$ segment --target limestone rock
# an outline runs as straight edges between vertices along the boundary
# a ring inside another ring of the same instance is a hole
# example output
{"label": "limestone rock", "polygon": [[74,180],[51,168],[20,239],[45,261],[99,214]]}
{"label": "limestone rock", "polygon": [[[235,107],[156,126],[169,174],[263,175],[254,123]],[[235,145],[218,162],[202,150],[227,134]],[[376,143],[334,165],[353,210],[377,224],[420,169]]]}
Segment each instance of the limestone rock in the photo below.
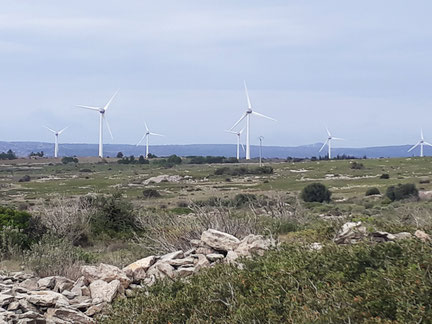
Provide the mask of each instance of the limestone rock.
{"label": "limestone rock", "polygon": [[156,256],[151,256],[144,258],[137,261],[123,268],[124,273],[130,278],[134,278],[132,279],[136,282],[145,279],[146,273],[147,270],[154,264],[156,260]]}
{"label": "limestone rock", "polygon": [[55,276],[55,284],[54,291],[62,293],[65,290],[71,290],[74,284],[75,283],[71,280],[65,277],[59,276]]}
{"label": "limestone rock", "polygon": [[27,301],[33,304],[34,305],[46,307],[54,306],[55,305],[59,302],[66,305],[70,305],[67,299],[62,294],[47,290],[45,291],[40,291],[30,292],[30,295],[27,296]]}
{"label": "limestone rock", "polygon": [[412,238],[412,234],[408,232],[399,232],[401,233],[394,234],[395,239],[396,241],[399,240],[409,239]]}
{"label": "limestone rock", "polygon": [[377,231],[379,232],[374,232],[370,234],[371,240],[372,240],[379,243],[382,242],[395,241],[396,239],[396,237],[392,234],[387,232]]}
{"label": "limestone rock", "polygon": [[367,236],[367,232],[366,227],[363,226],[361,222],[348,222],[343,225],[342,228],[337,235],[334,240],[335,243],[340,244],[354,244],[360,241],[366,237]]}
{"label": "limestone rock", "polygon": [[149,269],[147,273],[147,277],[149,277],[153,276],[157,279],[162,279],[166,277],[173,279],[175,276],[174,271],[174,267],[171,266],[168,262],[160,260],[156,263]]}
{"label": "limestone rock", "polygon": [[232,251],[229,251],[227,254],[226,258],[225,256],[225,261],[226,263],[230,263],[234,264],[237,262],[235,262],[239,257],[239,256],[236,252]]}
{"label": "limestone rock", "polygon": [[179,267],[175,272],[175,276],[179,278],[181,278],[189,276],[194,274],[197,270],[193,267]]}
{"label": "limestone rock", "polygon": [[18,284],[18,286],[24,288],[28,290],[36,290],[39,288],[38,283],[38,278],[29,278]]}
{"label": "limestone rock", "polygon": [[125,273],[117,267],[101,263],[98,267],[92,266],[82,266],[81,269],[82,274],[88,282],[92,282],[96,280],[102,280],[109,283],[110,282],[116,280],[120,281],[123,287],[127,288],[131,281]]}
{"label": "limestone rock", "polygon": [[14,300],[14,296],[5,294],[1,293],[3,294],[0,294],[0,306],[3,307],[8,305]]}
{"label": "limestone rock", "polygon": [[201,241],[203,242],[215,250],[230,251],[234,250],[240,244],[240,240],[232,235],[219,231],[212,229],[203,232],[201,236]]}
{"label": "limestone rock", "polygon": [[117,294],[121,286],[121,284],[119,280],[114,280],[110,282],[109,283],[103,280],[99,279],[94,281],[90,284],[90,288],[91,296],[93,300],[97,300],[101,302],[106,302],[111,303]]}
{"label": "limestone rock", "polygon": [[211,253],[213,254],[208,254],[206,255],[207,259],[211,262],[213,262],[224,259],[224,255],[216,253]]}
{"label": "limestone rock", "polygon": [[190,264],[194,264],[194,258],[192,257],[186,257],[188,258],[178,259],[173,259],[168,261],[168,262],[171,266],[176,267],[184,266]]}
{"label": "limestone rock", "polygon": [[195,264],[195,270],[198,271],[203,268],[211,266],[210,265],[210,263],[206,256],[202,254],[199,254],[194,257],[196,257]]}
{"label": "limestone rock", "polygon": [[37,283],[39,289],[42,290],[53,289],[55,284],[55,277],[53,276],[49,276],[51,277],[47,277],[39,279]]}
{"label": "limestone rock", "polygon": [[162,256],[161,256],[160,260],[163,261],[167,261],[176,259],[180,259],[184,257],[184,254],[182,250],[180,250],[166,254]]}
{"label": "limestone rock", "polygon": [[94,305],[89,308],[85,313],[88,316],[94,316],[96,314],[101,313],[104,308],[105,308],[107,304],[105,303],[101,303]]}
{"label": "limestone rock", "polygon": [[431,239],[430,235],[421,230],[416,230],[416,233],[415,231],[414,236],[423,241],[424,242],[431,241]]}
{"label": "limestone rock", "polygon": [[264,239],[264,236],[251,234],[244,238],[235,250],[236,253],[240,256],[246,257],[255,254],[262,256],[266,250],[270,248],[272,244],[270,240]]}
{"label": "limestone rock", "polygon": [[56,318],[67,321],[67,322],[72,323],[83,324],[94,323],[94,320],[92,319],[88,316],[76,310],[69,308],[51,308],[47,310],[46,317],[48,319]]}

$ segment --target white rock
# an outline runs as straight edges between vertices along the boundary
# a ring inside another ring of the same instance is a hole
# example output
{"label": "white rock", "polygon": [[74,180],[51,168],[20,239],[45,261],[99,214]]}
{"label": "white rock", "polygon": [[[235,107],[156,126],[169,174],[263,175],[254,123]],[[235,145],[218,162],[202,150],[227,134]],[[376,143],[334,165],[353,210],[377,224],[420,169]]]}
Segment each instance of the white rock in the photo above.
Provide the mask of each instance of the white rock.
{"label": "white rock", "polygon": [[162,279],[166,277],[173,279],[175,276],[174,271],[174,267],[172,267],[167,261],[163,261],[161,260],[156,263],[149,269],[147,273],[147,277],[149,277],[153,276],[157,279]]}
{"label": "white rock", "polygon": [[127,275],[121,270],[117,267],[101,263],[98,267],[92,266],[82,266],[81,269],[82,274],[88,282],[92,282],[96,280],[102,280],[108,282],[108,283],[114,280],[119,280],[124,288],[127,288],[131,281]]}
{"label": "white rock", "polygon": [[14,296],[1,293],[0,296],[0,306],[3,307],[10,304],[14,299]]}
{"label": "white rock", "polygon": [[431,239],[430,235],[421,230],[416,230],[416,233],[415,231],[414,236],[423,241],[424,242],[430,241]]}
{"label": "white rock", "polygon": [[212,229],[203,232],[201,236],[201,241],[216,250],[231,251],[235,249],[240,244],[240,240],[232,235],[219,231]]}
{"label": "white rock", "polygon": [[195,270],[198,271],[203,268],[209,267],[210,265],[210,263],[206,256],[202,254],[198,254],[194,256],[196,258],[195,263]]}
{"label": "white rock", "polygon": [[213,262],[224,259],[224,255],[222,254],[214,253],[212,254],[208,254],[206,255],[207,259],[211,262]]}
{"label": "white rock", "polygon": [[49,276],[51,277],[47,277],[39,279],[37,283],[39,289],[42,290],[53,289],[55,284],[55,277],[53,276]]}
{"label": "white rock", "polygon": [[68,305],[69,303],[66,297],[65,298],[62,294],[51,291],[35,291],[29,293],[31,294],[26,297],[27,301],[35,305],[40,306],[49,307],[55,305],[56,305],[59,300],[63,303]]}
{"label": "white rock", "polygon": [[250,234],[243,239],[238,246],[234,251],[236,252],[238,256],[247,257],[253,254],[257,254],[262,256],[266,250],[267,250],[272,246],[272,242],[269,240],[264,238],[263,236],[259,235]]}
{"label": "white rock", "polygon": [[160,257],[160,260],[163,261],[167,261],[176,259],[180,259],[184,257],[184,254],[182,250],[177,250],[179,251],[172,252],[164,255]]}
{"label": "white rock", "polygon": [[79,311],[69,308],[51,308],[47,310],[46,317],[47,319],[51,319],[56,318],[67,321],[67,322],[72,323],[83,324],[94,323],[94,320],[90,318],[90,317]]}
{"label": "white rock", "polygon": [[138,281],[145,279],[146,275],[146,271],[154,264],[156,260],[156,256],[151,256],[144,258],[137,261],[129,265],[122,269],[129,278],[134,278],[132,279],[136,282],[140,282]]}
{"label": "white rock", "polygon": [[335,243],[340,244],[351,244],[356,243],[363,239],[367,236],[367,231],[366,227],[363,226],[361,222],[348,222],[344,224],[334,240]]}
{"label": "white rock", "polygon": [[117,294],[120,289],[121,285],[120,281],[118,280],[114,280],[110,282],[109,283],[103,280],[99,279],[94,281],[90,284],[90,290],[92,299],[96,300],[100,300],[102,302],[106,302],[111,303]]}
{"label": "white rock", "polygon": [[240,257],[239,256],[236,252],[232,251],[229,251],[226,256],[224,260],[226,263],[230,263],[234,264],[236,263],[235,260],[236,260]]}
{"label": "white rock", "polygon": [[196,272],[196,269],[193,267],[179,267],[175,272],[175,277],[182,278],[182,277],[186,277],[192,275]]}
{"label": "white rock", "polygon": [[173,259],[168,261],[168,263],[172,266],[176,267],[183,266],[194,263],[194,258],[192,257],[186,257],[188,258],[180,259]]}
{"label": "white rock", "polygon": [[402,232],[394,234],[395,240],[401,240],[408,239],[412,238],[412,234],[408,232]]}

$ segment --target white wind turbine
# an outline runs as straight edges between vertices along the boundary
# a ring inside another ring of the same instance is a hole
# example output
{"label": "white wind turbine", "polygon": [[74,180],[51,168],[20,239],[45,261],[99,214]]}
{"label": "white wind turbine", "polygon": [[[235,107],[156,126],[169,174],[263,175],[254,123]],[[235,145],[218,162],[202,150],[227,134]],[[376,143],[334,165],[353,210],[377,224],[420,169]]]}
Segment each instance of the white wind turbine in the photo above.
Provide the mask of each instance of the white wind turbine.
{"label": "white wind turbine", "polygon": [[145,124],[146,132],[139,142],[135,145],[138,146],[145,138],[146,140],[146,153],[145,157],[147,160],[149,153],[149,139],[150,135],[161,136],[165,136],[163,135],[151,132],[150,131],[146,123],[143,124]]}
{"label": "white wind turbine", "polygon": [[244,150],[243,144],[240,143],[240,138],[243,131],[244,131],[244,127],[243,129],[237,132],[231,130],[227,130],[225,131],[236,135],[237,137],[237,160],[241,159],[240,158],[240,144],[241,144]]}
{"label": "white wind turbine", "polygon": [[92,110],[97,111],[100,113],[99,124],[99,151],[98,156],[103,159],[103,124],[104,120],[105,120],[107,127],[108,130],[112,139],[113,139],[113,136],[108,122],[105,118],[105,114],[114,98],[117,94],[119,90],[117,90],[104,107],[96,107],[80,105],[77,105],[77,107]]}
{"label": "white wind turbine", "polygon": [[258,116],[269,119],[275,121],[277,120],[252,110],[252,107],[247,88],[246,83],[245,81],[244,83],[247,100],[248,105],[248,109],[246,111],[238,121],[232,126],[230,130],[231,130],[237,126],[245,117],[246,119],[246,159],[249,160],[250,158],[250,117],[252,114]]}
{"label": "white wind turbine", "polygon": [[423,131],[421,128],[421,137],[419,141],[412,147],[408,150],[408,152],[412,151],[414,149],[418,146],[420,145],[420,157],[423,157],[424,155],[424,145],[432,146],[432,144],[429,143],[424,140]]}
{"label": "white wind turbine", "polygon": [[326,128],[326,129],[328,136],[327,140],[325,142],[319,151],[320,153],[327,144],[328,146],[328,156],[330,160],[331,158],[331,144],[332,140],[343,140],[342,138],[338,138],[331,135],[330,131]]}
{"label": "white wind turbine", "polygon": [[48,127],[44,126],[47,129],[53,133],[55,137],[54,155],[55,159],[56,158],[58,157],[58,136],[69,127],[66,127],[59,131],[56,131]]}

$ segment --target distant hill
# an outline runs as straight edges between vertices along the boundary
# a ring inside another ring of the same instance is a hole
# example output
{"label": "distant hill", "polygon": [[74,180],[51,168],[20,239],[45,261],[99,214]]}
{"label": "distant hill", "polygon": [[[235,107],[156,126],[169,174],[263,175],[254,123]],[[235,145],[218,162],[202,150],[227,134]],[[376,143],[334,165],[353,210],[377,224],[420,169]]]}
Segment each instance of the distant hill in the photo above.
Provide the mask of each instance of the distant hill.
{"label": "distant hill", "polygon": [[[192,144],[188,145],[151,145],[150,152],[158,156],[167,156],[173,154],[181,156],[189,156],[193,155],[202,156],[235,156],[236,146],[229,144]],[[419,148],[413,151],[408,153],[409,145],[401,145],[397,146],[390,146],[355,148],[335,148],[332,155],[343,154],[358,157],[368,156],[368,158],[389,157],[408,157],[419,154]],[[294,147],[272,146],[263,146],[263,156],[267,158],[279,158],[296,157],[300,158],[313,156],[317,157],[321,154],[318,151],[322,143]],[[47,156],[52,156],[54,152],[54,146],[52,143],[40,142],[8,142],[0,141],[0,152],[11,149],[19,156],[27,156],[32,152],[43,151]],[[59,144],[59,156],[97,156],[98,148],[97,144]],[[138,156],[144,154],[146,147],[124,144],[104,144],[104,156],[115,157],[119,151],[126,155],[133,155]],[[251,146],[251,157],[259,157],[259,146]],[[432,148],[425,146],[425,155],[432,155]],[[327,153],[322,150],[321,155],[323,156]],[[243,150],[240,155],[244,156]]]}

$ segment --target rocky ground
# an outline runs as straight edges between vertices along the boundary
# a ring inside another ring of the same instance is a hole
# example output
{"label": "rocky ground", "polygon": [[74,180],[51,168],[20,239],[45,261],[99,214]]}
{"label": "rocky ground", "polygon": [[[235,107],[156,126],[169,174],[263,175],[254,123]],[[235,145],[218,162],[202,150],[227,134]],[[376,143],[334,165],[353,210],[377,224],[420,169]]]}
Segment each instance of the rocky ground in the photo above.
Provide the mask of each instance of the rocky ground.
{"label": "rocky ground", "polygon": [[59,276],[40,278],[24,273],[14,273],[0,277],[0,323],[90,323],[94,322],[93,316],[100,313],[109,308],[109,304],[116,298],[124,298],[133,297],[137,290],[153,285],[158,280],[166,278],[175,280],[187,277],[197,272],[203,268],[210,267],[221,262],[232,263],[241,266],[236,260],[240,257],[249,257],[254,254],[262,255],[267,250],[274,245],[275,241],[256,235],[249,235],[241,240],[231,235],[210,229],[202,233],[201,239],[191,242],[194,247],[187,251],[180,250],[160,256],[150,256],[135,262],[122,269],[104,263],[97,266],[82,266],[81,271],[82,276],[75,281]]}

